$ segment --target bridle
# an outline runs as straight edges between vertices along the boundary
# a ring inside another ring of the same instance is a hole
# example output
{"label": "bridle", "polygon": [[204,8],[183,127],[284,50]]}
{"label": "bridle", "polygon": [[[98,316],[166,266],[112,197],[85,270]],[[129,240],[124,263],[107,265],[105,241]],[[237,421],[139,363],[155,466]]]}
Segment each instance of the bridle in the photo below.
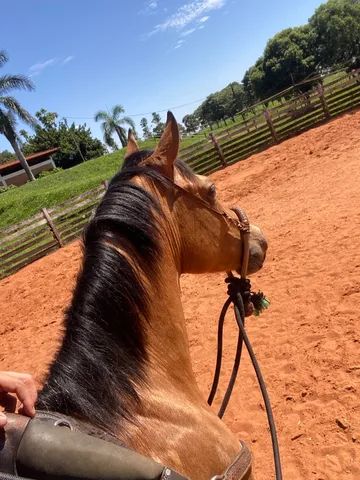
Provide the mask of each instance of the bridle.
{"label": "bridle", "polygon": [[[240,274],[240,278],[233,275],[231,271],[227,273],[227,277],[225,281],[228,285],[228,298],[225,302],[220,315],[218,326],[217,357],[213,381],[208,400],[208,404],[211,405],[215,396],[220,378],[222,358],[223,332],[223,328],[226,314],[229,307],[233,302],[235,317],[239,330],[237,347],[232,371],[227,388],[218,413],[219,418],[223,417],[234,387],[240,364],[243,343],[245,343],[255,371],[263,398],[266,410],[271,436],[275,469],[275,476],[276,480],[282,480],[282,473],[280,455],[275,423],[272,411],[270,400],[260,367],[253,350],[245,329],[245,306],[251,303],[253,292],[251,292],[251,286],[250,281],[247,276],[250,248],[249,242],[250,234],[250,224],[246,213],[238,207],[230,209],[236,214],[237,219],[230,216],[227,212],[218,210],[203,199],[173,182],[170,179],[169,182],[173,188],[182,193],[190,196],[209,210],[224,218],[226,222],[236,226],[239,230],[242,243]],[[221,480],[223,476],[216,476],[211,480]]]}

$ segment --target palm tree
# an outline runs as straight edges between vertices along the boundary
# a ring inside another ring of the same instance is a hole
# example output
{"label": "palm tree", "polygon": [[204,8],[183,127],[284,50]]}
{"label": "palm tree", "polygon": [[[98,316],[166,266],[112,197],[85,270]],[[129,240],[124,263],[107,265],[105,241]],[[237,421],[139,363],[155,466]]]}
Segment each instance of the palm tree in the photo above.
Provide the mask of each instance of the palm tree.
{"label": "palm tree", "polygon": [[112,135],[116,132],[123,148],[127,145],[127,138],[126,129],[121,126],[125,124],[129,125],[134,132],[135,130],[135,126],[133,121],[130,117],[126,116],[121,116],[125,111],[122,105],[115,105],[110,112],[102,111],[97,112],[94,118],[96,122],[102,121],[101,127],[103,131],[104,135],[104,142],[112,148],[117,147],[112,137]]}
{"label": "palm tree", "polygon": [[[34,90],[33,84],[28,77],[21,75],[6,75],[0,76],[0,133],[4,135],[10,143],[17,157],[30,180],[36,180],[29,166],[21,149],[19,139],[16,130],[16,120],[17,116],[23,122],[32,126],[35,124],[35,120],[27,110],[23,108],[15,98],[7,94],[13,89]],[[5,64],[8,60],[6,52],[0,50],[0,67]]]}

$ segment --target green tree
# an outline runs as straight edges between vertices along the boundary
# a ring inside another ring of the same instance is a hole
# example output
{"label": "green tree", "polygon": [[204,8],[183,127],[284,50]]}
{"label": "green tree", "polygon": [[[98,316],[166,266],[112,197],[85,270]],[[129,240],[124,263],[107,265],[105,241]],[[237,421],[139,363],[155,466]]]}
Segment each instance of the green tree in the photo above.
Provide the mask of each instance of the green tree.
{"label": "green tree", "polygon": [[345,63],[350,61],[354,58],[359,60],[360,56],[360,0],[329,0],[328,2],[321,5],[317,8],[313,16],[310,18],[309,23],[314,32],[315,38],[315,45],[314,52],[317,64],[322,68],[326,68]]}
{"label": "green tree", "polygon": [[77,126],[73,123],[70,126],[65,119],[58,120],[58,113],[49,111],[42,109],[35,113],[38,122],[34,129],[35,133],[31,136],[26,132],[20,132],[25,139],[24,151],[28,154],[57,147],[61,150],[52,156],[57,166],[63,168],[68,168],[77,164],[83,161],[103,155],[106,151],[103,145],[99,140],[92,137],[90,129],[85,124]]}
{"label": "green tree", "polygon": [[[6,137],[14,150],[17,157],[30,180],[36,180],[27,162],[20,146],[19,139],[16,129],[17,128],[16,118],[31,126],[35,125],[35,120],[27,110],[23,108],[19,102],[14,97],[8,94],[15,89],[19,89],[31,91],[34,87],[29,78],[23,75],[12,75],[6,74],[0,77],[0,133]],[[8,60],[6,52],[0,50],[0,67],[5,64]]]}
{"label": "green tree", "polygon": [[199,118],[198,118],[196,114],[187,114],[189,115],[185,115],[182,121],[185,126],[187,134],[188,133],[196,133],[200,126]]}
{"label": "green tree", "polygon": [[180,137],[181,138],[186,135],[186,130],[184,126],[180,123],[177,124],[178,126]]}
{"label": "green tree", "polygon": [[258,99],[264,98],[282,90],[304,79],[311,74],[315,72],[316,64],[314,53],[314,43],[315,39],[313,30],[307,25],[299,27],[289,28],[278,33],[268,41],[263,56],[259,58],[255,64],[245,74],[243,81],[247,94]]}
{"label": "green tree", "polygon": [[243,85],[237,82],[232,82],[221,90],[215,94],[218,101],[222,106],[224,110],[224,117],[232,117],[243,109],[245,109],[246,97]]}
{"label": "green tree", "polygon": [[210,94],[202,104],[191,114],[184,117],[183,122],[188,133],[197,131],[201,127],[233,116],[240,111],[245,108],[247,101],[247,97],[243,85],[237,82],[232,82],[221,90],[217,92]]}
{"label": "green tree", "polygon": [[251,104],[255,103],[261,94],[263,89],[262,84],[264,76],[263,63],[263,57],[260,57],[253,66],[248,69],[245,73],[242,81],[244,88],[246,99],[246,106],[250,106]]}
{"label": "green tree", "polygon": [[101,121],[101,127],[103,131],[104,137],[104,142],[113,149],[116,145],[112,137],[115,132],[118,136],[123,148],[127,145],[127,137],[126,128],[123,127],[123,125],[129,125],[135,133],[135,125],[133,121],[130,117],[121,115],[126,112],[125,111],[122,105],[115,105],[110,112],[103,111],[99,111],[96,113],[94,118],[96,122]]}
{"label": "green tree", "polygon": [[7,163],[5,162],[11,161],[16,159],[16,157],[14,153],[7,151],[9,150],[5,150],[0,152],[0,164]]}
{"label": "green tree", "polygon": [[151,138],[152,136],[151,132],[149,128],[148,121],[144,116],[140,121],[140,125],[142,129],[143,135],[144,138],[147,139]]}
{"label": "green tree", "polygon": [[153,126],[153,128],[152,132],[154,136],[159,137],[160,137],[164,129],[165,125],[161,120],[161,119],[160,115],[156,112],[153,112],[152,114],[152,118],[151,122]]}
{"label": "green tree", "polygon": [[210,94],[202,104],[196,109],[194,113],[206,124],[210,124],[214,122],[217,122],[225,117],[225,107],[221,104],[217,94]]}

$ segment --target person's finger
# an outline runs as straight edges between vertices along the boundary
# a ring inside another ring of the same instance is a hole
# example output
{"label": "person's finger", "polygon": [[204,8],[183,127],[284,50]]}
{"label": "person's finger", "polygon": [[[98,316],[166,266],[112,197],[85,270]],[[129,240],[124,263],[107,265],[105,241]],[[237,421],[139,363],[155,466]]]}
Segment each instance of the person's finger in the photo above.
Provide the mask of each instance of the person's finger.
{"label": "person's finger", "polygon": [[35,416],[35,410],[34,406],[37,398],[37,394],[36,385],[31,375],[27,374],[17,374],[14,372],[0,372],[0,390],[5,391],[11,393],[15,393],[20,401],[23,405],[23,409],[24,414],[31,416]]}
{"label": "person's finger", "polygon": [[7,424],[7,420],[6,415],[2,412],[0,412],[0,428],[2,428]]}
{"label": "person's finger", "polygon": [[35,383],[32,379],[21,379],[19,383],[15,392],[19,399],[22,404],[22,413],[29,416],[33,417],[35,414],[35,404],[37,397],[37,392],[36,388]]}
{"label": "person's finger", "polygon": [[0,391],[10,392],[11,393],[15,393],[15,390],[17,386],[20,381],[31,381],[32,379],[31,374],[13,372],[9,372],[5,371],[7,372],[0,372]]}
{"label": "person's finger", "polygon": [[6,390],[6,388],[1,388],[10,385],[14,385],[16,384],[16,380],[29,381],[33,382],[34,384],[34,380],[31,374],[27,373],[23,373],[10,371],[0,371],[0,391],[2,390]]}

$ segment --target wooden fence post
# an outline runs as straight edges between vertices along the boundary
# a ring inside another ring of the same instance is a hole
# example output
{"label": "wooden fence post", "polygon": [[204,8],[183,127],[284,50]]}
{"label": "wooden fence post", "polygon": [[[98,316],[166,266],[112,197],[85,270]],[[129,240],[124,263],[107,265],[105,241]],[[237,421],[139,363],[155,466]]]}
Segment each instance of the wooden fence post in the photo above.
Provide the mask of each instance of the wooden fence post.
{"label": "wooden fence post", "polygon": [[45,219],[46,219],[47,223],[49,226],[52,232],[54,237],[57,241],[60,247],[63,247],[64,245],[63,243],[59,232],[55,226],[53,222],[47,209],[46,208],[42,208],[41,210]]}
{"label": "wooden fence post", "polygon": [[264,112],[264,116],[268,126],[271,132],[271,134],[275,142],[276,143],[280,142],[279,141],[276,131],[273,124],[270,111],[266,109]]}
{"label": "wooden fence post", "polygon": [[4,178],[3,178],[1,174],[0,175],[0,185],[4,186],[5,188],[7,185]]}
{"label": "wooden fence post", "polygon": [[210,132],[209,136],[212,142],[220,160],[220,162],[224,168],[225,167],[227,166],[227,161],[226,163],[225,157],[221,148],[214,134]]}
{"label": "wooden fence post", "polygon": [[324,94],[324,89],[322,83],[318,83],[317,87],[317,91],[320,99],[325,116],[325,117],[330,118],[330,114],[326,100]]}

